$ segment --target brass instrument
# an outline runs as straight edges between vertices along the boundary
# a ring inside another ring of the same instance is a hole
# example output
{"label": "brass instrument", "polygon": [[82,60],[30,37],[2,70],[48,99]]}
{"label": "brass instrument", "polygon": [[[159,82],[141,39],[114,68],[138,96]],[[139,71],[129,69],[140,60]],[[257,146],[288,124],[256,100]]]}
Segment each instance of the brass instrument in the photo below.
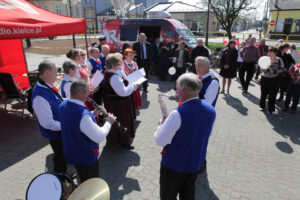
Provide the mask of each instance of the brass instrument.
{"label": "brass instrument", "polygon": [[[87,101],[88,101],[93,104],[93,106],[101,111],[101,114],[99,116],[100,118],[105,119],[108,115],[108,113],[100,106],[91,98],[89,97],[87,97]],[[125,133],[127,132],[127,128],[121,125],[121,123],[116,120],[113,124],[113,125],[117,127],[121,133]]]}
{"label": "brass instrument", "polygon": [[69,197],[68,200],[110,200],[110,192],[109,187],[105,181],[103,179],[99,178],[93,178],[87,180],[78,186],[72,193]]}
{"label": "brass instrument", "polygon": [[167,107],[166,107],[164,102],[162,98],[163,96],[168,97],[170,97],[170,95],[164,93],[160,93],[158,96],[158,101],[160,105],[161,111],[164,119],[165,119],[169,116],[168,115]]}

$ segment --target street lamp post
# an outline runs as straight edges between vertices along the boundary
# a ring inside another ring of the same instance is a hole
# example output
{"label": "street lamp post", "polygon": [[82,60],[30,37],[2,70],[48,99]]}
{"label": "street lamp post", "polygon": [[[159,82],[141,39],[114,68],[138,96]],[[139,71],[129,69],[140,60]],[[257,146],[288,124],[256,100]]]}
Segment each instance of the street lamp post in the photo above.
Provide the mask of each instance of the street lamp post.
{"label": "street lamp post", "polygon": [[[68,0],[70,12],[70,17],[72,17],[72,9],[71,0]],[[76,48],[76,43],[74,34],[72,35],[73,43],[73,48]]]}
{"label": "street lamp post", "polygon": [[210,6],[211,0],[208,0],[207,16],[207,22],[206,29],[205,44],[208,48],[208,38],[209,24],[209,20],[210,10]]}

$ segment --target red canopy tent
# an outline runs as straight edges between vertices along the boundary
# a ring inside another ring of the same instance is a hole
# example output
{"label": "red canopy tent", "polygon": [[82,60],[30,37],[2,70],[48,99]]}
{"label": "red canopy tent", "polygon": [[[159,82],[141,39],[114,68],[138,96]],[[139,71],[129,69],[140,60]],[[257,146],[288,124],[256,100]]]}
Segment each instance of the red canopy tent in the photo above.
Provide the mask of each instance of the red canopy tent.
{"label": "red canopy tent", "polygon": [[21,82],[20,87],[23,88],[28,88],[29,84],[28,77],[22,76],[28,72],[21,39],[28,38],[36,38],[52,36],[67,35],[73,34],[86,33],[86,23],[84,18],[73,18],[60,15],[44,10],[24,0],[0,0],[0,72],[10,73],[14,76],[15,82]]}

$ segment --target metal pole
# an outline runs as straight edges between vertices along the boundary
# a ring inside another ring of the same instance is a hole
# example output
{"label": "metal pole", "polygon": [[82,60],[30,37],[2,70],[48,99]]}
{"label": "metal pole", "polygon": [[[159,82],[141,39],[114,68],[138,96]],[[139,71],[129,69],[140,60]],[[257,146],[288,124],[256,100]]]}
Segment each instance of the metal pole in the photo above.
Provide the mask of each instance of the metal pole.
{"label": "metal pole", "polygon": [[207,24],[206,31],[205,42],[205,46],[208,47],[208,36],[209,26],[209,22],[210,8],[210,0],[208,0],[208,4],[207,15]]}
{"label": "metal pole", "polygon": [[[68,0],[70,12],[70,17],[72,17],[72,9],[71,0]],[[74,33],[72,36],[73,42],[73,48],[76,48],[76,45]]]}
{"label": "metal pole", "polygon": [[96,33],[98,33],[98,27],[99,29],[98,25],[97,14],[97,0],[93,0],[95,1],[95,22],[96,24],[95,25],[96,29]]}
{"label": "metal pole", "polygon": [[277,13],[275,25],[274,31],[276,34],[276,31],[277,23],[279,14],[279,10],[278,8]]}

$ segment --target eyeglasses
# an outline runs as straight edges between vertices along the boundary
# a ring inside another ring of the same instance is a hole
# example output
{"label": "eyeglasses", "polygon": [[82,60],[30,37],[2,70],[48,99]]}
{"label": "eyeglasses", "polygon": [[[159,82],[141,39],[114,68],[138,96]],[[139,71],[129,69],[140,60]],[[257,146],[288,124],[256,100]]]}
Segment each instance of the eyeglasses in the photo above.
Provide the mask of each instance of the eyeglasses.
{"label": "eyeglasses", "polygon": [[86,54],[80,54],[80,56],[86,56]]}

